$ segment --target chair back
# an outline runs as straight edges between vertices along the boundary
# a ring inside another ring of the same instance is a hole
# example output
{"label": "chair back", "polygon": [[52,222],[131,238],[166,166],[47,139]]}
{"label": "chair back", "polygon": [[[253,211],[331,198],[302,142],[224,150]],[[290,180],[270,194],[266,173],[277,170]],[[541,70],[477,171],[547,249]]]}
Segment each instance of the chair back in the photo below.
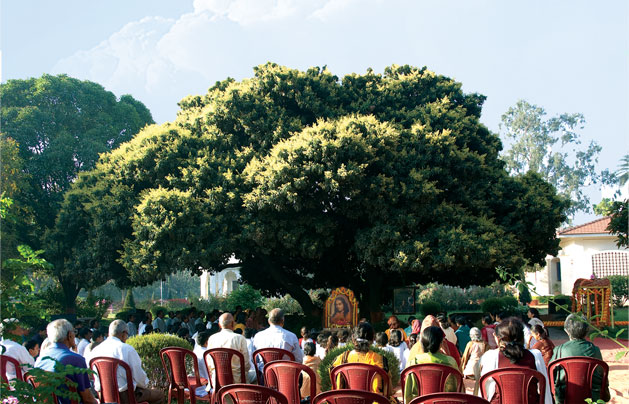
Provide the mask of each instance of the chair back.
{"label": "chair back", "polygon": [[[137,404],[134,393],[132,373],[128,364],[121,360],[109,357],[96,357],[90,360],[89,367],[95,371],[99,379],[100,385],[99,399],[101,403],[119,403],[121,394],[127,394],[127,399],[129,404]],[[118,377],[119,369],[125,374],[128,388],[124,392],[119,392]]]}
{"label": "chair back", "polygon": [[24,380],[22,370],[19,361],[7,355],[0,355],[0,374],[3,383],[8,383],[7,370],[7,365],[9,364],[15,368],[16,379],[22,381]]}
{"label": "chair back", "polygon": [[[38,389],[41,385],[33,375],[28,373],[24,373],[24,381],[28,383],[34,387],[32,388]],[[51,393],[50,397],[44,400],[43,404],[56,404],[59,402],[57,396],[53,393]],[[66,386],[71,393],[77,393],[76,387],[67,385]],[[79,404],[79,401],[74,400],[70,400],[70,404]]]}
{"label": "chair back", "polygon": [[307,366],[293,361],[274,361],[267,363],[264,367],[264,375],[265,385],[280,392],[286,396],[290,404],[300,404],[302,398],[300,394],[299,378],[302,372],[306,373],[310,379],[310,393],[309,395],[310,403],[316,394],[316,376],[313,370]]}
{"label": "chair back", "polygon": [[381,378],[383,385],[383,395],[387,396],[391,396],[391,390],[389,375],[380,367],[373,365],[361,363],[346,363],[334,367],[330,369],[330,376],[333,390],[345,389],[358,390],[373,392],[373,386],[378,377]]}
{"label": "chair back", "polygon": [[[521,367],[508,367],[491,371],[482,376],[479,381],[482,396],[487,399],[486,383],[489,379],[493,379],[496,385],[496,391],[500,393],[501,402],[512,404],[532,404],[529,399],[531,394],[539,390],[539,404],[544,404],[546,384],[546,379],[542,373],[532,369]],[[535,380],[537,383],[537,389],[534,384]]]}
{"label": "chair back", "polygon": [[203,358],[205,364],[209,371],[212,367],[214,370],[213,376],[210,374],[210,383],[213,388],[213,403],[217,402],[217,397],[216,393],[224,386],[230,385],[235,383],[232,367],[232,361],[235,356],[240,362],[240,383],[246,383],[245,366],[245,359],[241,352],[234,349],[226,348],[214,348],[205,351]]}
{"label": "chair back", "polygon": [[[167,347],[160,350],[160,357],[165,371],[169,380],[169,397],[176,393],[177,403],[183,403],[186,396],[186,388],[194,397],[194,392],[196,388],[202,385],[199,374],[197,355],[193,351],[180,347]],[[191,378],[188,377],[186,369],[186,358],[191,358],[194,368],[194,376]]]}
{"label": "chair back", "polygon": [[445,392],[435,393],[417,397],[410,401],[409,404],[490,404],[490,402],[483,398],[465,393]]}
{"label": "chair back", "polygon": [[447,379],[451,375],[456,381],[457,387],[457,391],[461,391],[461,387],[463,382],[463,377],[460,371],[450,366],[442,364],[418,364],[405,368],[401,375],[401,383],[402,391],[405,391],[405,386],[408,377],[415,377],[418,385],[418,395],[423,396],[428,394],[444,392]]}
{"label": "chair back", "polygon": [[550,389],[553,396],[555,395],[555,372],[562,368],[565,372],[565,385],[564,402],[568,403],[575,402],[584,402],[585,399],[591,397],[593,375],[597,368],[600,368],[602,372],[602,389],[607,389],[608,380],[609,366],[603,361],[589,357],[574,356],[576,357],[567,357],[555,360],[549,363],[548,368],[548,375],[550,382]]}
{"label": "chair back", "polygon": [[256,374],[258,382],[258,384],[263,384],[263,374],[258,366],[258,359],[260,360],[263,366],[267,363],[273,361],[282,360],[286,360],[295,361],[294,355],[289,351],[284,349],[278,348],[261,348],[253,352],[252,357],[253,363],[256,370]]}
{"label": "chair back", "polygon": [[219,404],[227,404],[225,398],[229,396],[233,403],[234,404],[288,404],[288,399],[281,393],[272,389],[262,386],[246,384],[231,384],[233,385],[223,386],[218,392],[218,400]]}
{"label": "chair back", "polygon": [[345,390],[334,390],[320,393],[313,399],[312,404],[320,404],[324,403],[335,404],[370,404],[374,403],[379,404],[391,404],[388,398],[382,395],[368,391],[344,389]]}

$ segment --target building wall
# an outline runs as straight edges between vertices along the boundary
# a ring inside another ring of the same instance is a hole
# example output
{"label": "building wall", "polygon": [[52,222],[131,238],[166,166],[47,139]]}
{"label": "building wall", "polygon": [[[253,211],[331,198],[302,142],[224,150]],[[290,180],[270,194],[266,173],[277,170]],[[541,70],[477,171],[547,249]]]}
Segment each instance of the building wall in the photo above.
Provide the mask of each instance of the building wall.
{"label": "building wall", "polygon": [[[592,274],[592,255],[604,251],[620,251],[615,243],[616,237],[609,235],[576,235],[574,236],[560,236],[560,250],[557,257],[549,256],[545,259],[547,264],[542,271],[526,274],[526,280],[533,283],[539,295],[547,295],[560,294],[571,295],[574,282],[581,277],[589,279]],[[557,267],[560,267],[560,281],[558,278]]]}
{"label": "building wall", "polygon": [[234,286],[240,278],[240,268],[229,268],[217,273],[211,274],[204,270],[200,278],[201,286],[201,298],[208,299],[210,295],[219,296],[225,296],[234,290]]}

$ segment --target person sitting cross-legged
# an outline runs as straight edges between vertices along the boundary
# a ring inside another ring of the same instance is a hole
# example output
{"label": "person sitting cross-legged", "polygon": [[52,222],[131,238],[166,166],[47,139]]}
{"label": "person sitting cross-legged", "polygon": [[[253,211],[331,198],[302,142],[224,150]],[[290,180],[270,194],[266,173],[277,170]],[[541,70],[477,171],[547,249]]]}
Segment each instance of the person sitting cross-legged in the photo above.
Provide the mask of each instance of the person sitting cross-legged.
{"label": "person sitting cross-legged", "polygon": [[[118,359],[123,361],[130,367],[133,379],[128,382],[124,373],[118,372],[118,384],[120,393],[125,392],[129,388],[128,383],[132,384],[137,402],[147,402],[150,404],[162,404],[164,401],[164,392],[154,389],[149,389],[147,386],[149,382],[147,375],[143,369],[141,360],[136,350],[130,345],[126,343],[128,336],[128,325],[122,320],[114,320],[109,327],[109,337],[90,352],[90,355],[85,359],[89,362],[92,358],[101,357],[108,357]],[[121,404],[127,404],[128,397],[127,394],[120,394]],[[97,377],[95,384],[95,390],[100,391],[100,383]]]}
{"label": "person sitting cross-legged", "polygon": [[[50,323],[47,327],[47,335],[51,345],[46,349],[46,353],[39,358],[35,363],[35,367],[51,372],[55,372],[55,364],[58,362],[63,365],[71,365],[78,368],[87,369],[86,361],[81,355],[70,350],[75,347],[75,339],[74,326],[67,320],[61,318]],[[67,378],[76,383],[76,387],[82,403],[87,404],[95,404],[98,402],[93,395],[90,389],[90,381],[87,373],[76,373],[74,374],[68,374]],[[70,398],[58,397],[60,404],[70,404]]]}
{"label": "person sitting cross-legged", "polygon": [[[569,341],[554,348],[551,362],[558,359],[575,356],[584,356],[602,360],[601,350],[591,342],[585,340],[589,327],[587,322],[575,314],[570,314],[566,319],[564,323],[564,329],[570,339]],[[607,387],[602,390],[602,376],[600,373],[600,369],[596,369],[592,377],[592,388],[591,397],[594,403],[599,399],[606,401],[610,401],[610,393]],[[564,404],[565,384],[565,372],[561,369],[556,372],[555,379],[555,404]]]}

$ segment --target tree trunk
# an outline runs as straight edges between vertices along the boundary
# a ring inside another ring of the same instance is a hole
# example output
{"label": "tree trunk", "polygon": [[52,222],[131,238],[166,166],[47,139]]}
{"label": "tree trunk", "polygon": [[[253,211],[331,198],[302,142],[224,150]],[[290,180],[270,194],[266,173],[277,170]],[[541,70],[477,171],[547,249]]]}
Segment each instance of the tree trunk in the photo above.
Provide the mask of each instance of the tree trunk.
{"label": "tree trunk", "polygon": [[360,281],[360,285],[356,285],[354,290],[357,296],[360,296],[359,306],[360,308],[360,317],[368,319],[372,323],[382,321],[381,308],[383,290],[383,286],[379,279],[382,275],[377,269],[369,268],[366,273],[364,281]]}
{"label": "tree trunk", "polygon": [[81,288],[72,281],[70,280],[60,279],[60,284],[61,284],[64,296],[64,305],[66,313],[71,314],[76,314],[76,299],[79,293]]}
{"label": "tree trunk", "polygon": [[299,285],[291,282],[271,264],[267,266],[268,270],[267,272],[271,275],[271,278],[285,289],[300,305],[303,311],[306,316],[320,316],[321,314],[320,310],[315,306],[307,292]]}

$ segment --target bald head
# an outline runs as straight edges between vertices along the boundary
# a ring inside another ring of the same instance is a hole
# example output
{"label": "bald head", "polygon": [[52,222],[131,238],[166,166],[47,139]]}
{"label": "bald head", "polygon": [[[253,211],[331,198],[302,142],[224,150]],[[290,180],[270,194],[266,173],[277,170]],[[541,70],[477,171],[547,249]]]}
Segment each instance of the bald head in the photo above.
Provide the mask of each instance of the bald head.
{"label": "bald head", "polygon": [[269,318],[268,320],[269,324],[274,325],[283,326],[284,322],[284,313],[282,309],[276,308],[269,312]]}
{"label": "bald head", "polygon": [[234,326],[234,319],[231,313],[223,313],[219,318],[219,326],[223,329],[228,329],[233,330]]}

